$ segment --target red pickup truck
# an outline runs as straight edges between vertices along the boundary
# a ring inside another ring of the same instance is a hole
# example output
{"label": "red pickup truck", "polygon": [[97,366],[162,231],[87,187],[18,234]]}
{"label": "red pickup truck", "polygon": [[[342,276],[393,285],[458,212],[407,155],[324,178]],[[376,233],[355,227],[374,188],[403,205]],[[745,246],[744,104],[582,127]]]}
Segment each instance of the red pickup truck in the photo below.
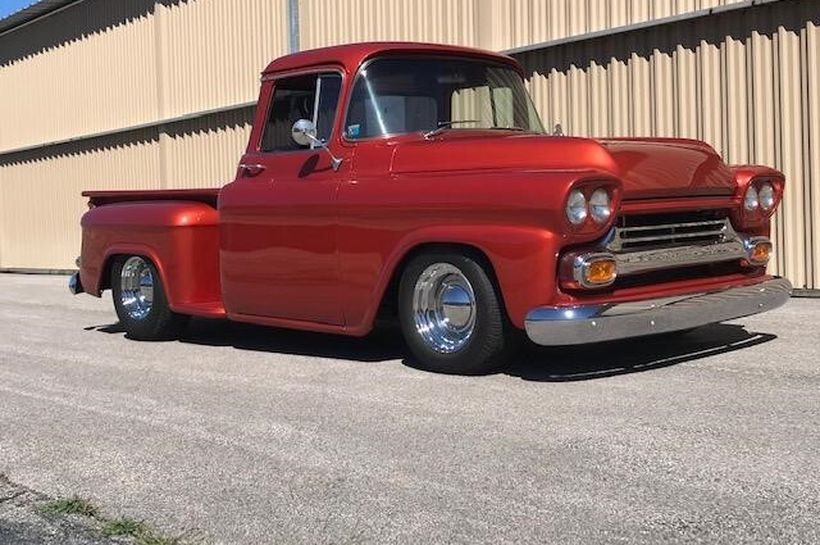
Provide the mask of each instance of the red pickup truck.
{"label": "red pickup truck", "polygon": [[788,281],[765,274],[771,250],[770,219],[783,197],[784,175],[764,166],[727,166],[711,147],[700,141],[677,139],[586,139],[547,134],[527,93],[521,67],[508,56],[473,49],[416,43],[366,43],[306,51],[274,60],[264,72],[253,128],[234,181],[220,189],[87,192],[90,209],[84,216],[80,271],[70,280],[70,290],[98,295],[111,288],[117,313],[130,338],[150,340],[178,336],[190,315],[357,336],[367,335],[379,317],[396,317],[417,364],[443,372],[480,373],[495,369],[508,359],[521,330],[540,345],[572,345],[684,330],[769,310],[786,302],[792,289]]}

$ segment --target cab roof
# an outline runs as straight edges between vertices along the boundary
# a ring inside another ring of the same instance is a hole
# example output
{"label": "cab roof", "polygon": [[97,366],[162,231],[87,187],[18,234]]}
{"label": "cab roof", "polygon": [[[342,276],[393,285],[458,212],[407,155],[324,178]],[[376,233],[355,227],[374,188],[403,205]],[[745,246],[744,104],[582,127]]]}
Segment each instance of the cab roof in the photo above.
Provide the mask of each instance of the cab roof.
{"label": "cab roof", "polygon": [[466,47],[427,43],[409,42],[364,42],[313,49],[287,55],[276,59],[268,65],[262,75],[267,75],[315,66],[332,64],[341,65],[349,73],[355,72],[361,64],[367,59],[385,54],[398,54],[405,53],[418,54],[430,53],[430,54],[463,56],[486,59],[507,64],[521,71],[520,67],[516,61],[508,56],[489,51]]}

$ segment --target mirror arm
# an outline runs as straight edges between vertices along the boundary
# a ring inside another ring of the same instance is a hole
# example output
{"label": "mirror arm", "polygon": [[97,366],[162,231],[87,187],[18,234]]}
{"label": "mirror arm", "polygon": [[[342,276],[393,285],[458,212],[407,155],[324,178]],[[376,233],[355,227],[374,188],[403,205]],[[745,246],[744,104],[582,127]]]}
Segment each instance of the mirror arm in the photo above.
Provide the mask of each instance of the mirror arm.
{"label": "mirror arm", "polygon": [[304,134],[313,142],[328,153],[331,158],[331,165],[335,173],[338,171],[343,160],[342,158],[338,158],[331,152],[326,143],[321,140],[315,136],[309,133]]}

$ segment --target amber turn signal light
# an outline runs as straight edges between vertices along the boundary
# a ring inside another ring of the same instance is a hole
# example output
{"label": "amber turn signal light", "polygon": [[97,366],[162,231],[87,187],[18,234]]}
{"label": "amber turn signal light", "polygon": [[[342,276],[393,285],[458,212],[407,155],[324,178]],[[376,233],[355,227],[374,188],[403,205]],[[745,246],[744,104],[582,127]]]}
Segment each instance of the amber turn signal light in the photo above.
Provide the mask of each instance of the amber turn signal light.
{"label": "amber turn signal light", "polygon": [[608,286],[614,282],[617,276],[617,264],[612,254],[603,253],[579,253],[566,255],[563,262],[571,268],[571,282],[569,278],[569,267],[565,268],[564,278],[567,279],[562,283],[567,287],[577,289],[581,288],[592,289]]}
{"label": "amber turn signal light", "polygon": [[748,260],[751,265],[765,265],[769,261],[772,251],[773,246],[770,240],[764,237],[756,237],[745,241],[745,246]]}
{"label": "amber turn signal light", "polygon": [[772,247],[771,243],[762,242],[757,244],[753,248],[751,257],[753,261],[758,262],[768,262]]}
{"label": "amber turn signal light", "polygon": [[561,257],[559,272],[562,287],[569,289],[594,289],[609,286],[617,279],[617,263],[614,255],[607,252],[571,252]]}
{"label": "amber turn signal light", "polygon": [[617,275],[617,266],[614,259],[600,259],[587,264],[583,271],[585,283],[589,285],[607,285],[613,282]]}

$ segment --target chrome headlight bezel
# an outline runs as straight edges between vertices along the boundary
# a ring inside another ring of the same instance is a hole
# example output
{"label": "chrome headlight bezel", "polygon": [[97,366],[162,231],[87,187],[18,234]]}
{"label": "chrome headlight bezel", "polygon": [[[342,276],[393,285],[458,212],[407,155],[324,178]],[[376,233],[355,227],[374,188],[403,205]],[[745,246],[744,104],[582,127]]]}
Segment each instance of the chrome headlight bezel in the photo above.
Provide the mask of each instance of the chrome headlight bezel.
{"label": "chrome headlight bezel", "polygon": [[605,188],[602,187],[597,189],[591,194],[588,207],[590,215],[595,222],[599,224],[604,224],[610,220],[612,213],[612,199],[609,191]]}
{"label": "chrome headlight bezel", "polygon": [[774,209],[776,202],[776,198],[774,186],[769,181],[762,183],[757,191],[758,197],[758,203],[762,210],[768,212]]}
{"label": "chrome headlight bezel", "polygon": [[743,204],[744,209],[749,212],[754,212],[760,208],[760,204],[758,192],[756,188],[753,184],[749,184],[744,195]]}
{"label": "chrome headlight bezel", "polygon": [[565,208],[565,216],[568,222],[575,226],[580,226],[586,221],[589,216],[589,204],[583,192],[579,189],[573,189],[568,196]]}

